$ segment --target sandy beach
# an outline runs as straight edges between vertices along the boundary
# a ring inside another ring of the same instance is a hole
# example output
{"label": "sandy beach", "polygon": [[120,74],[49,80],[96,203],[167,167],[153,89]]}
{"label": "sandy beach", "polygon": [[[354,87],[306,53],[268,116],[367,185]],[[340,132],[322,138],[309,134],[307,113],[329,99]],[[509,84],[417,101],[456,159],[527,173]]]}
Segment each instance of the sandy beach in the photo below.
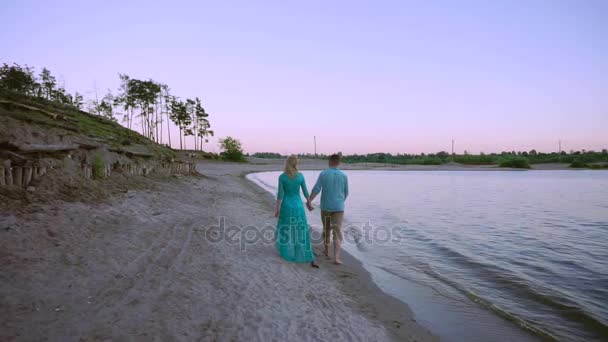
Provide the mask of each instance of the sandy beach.
{"label": "sandy beach", "polygon": [[[347,256],[344,265],[338,267],[319,257],[320,269],[285,262],[277,254],[273,244],[261,240],[245,244],[239,235],[245,227],[274,228],[273,197],[244,178],[245,174],[256,171],[279,170],[281,163],[253,161],[247,164],[200,162],[197,167],[202,176],[173,178],[148,178],[148,187],[114,196],[100,203],[58,201],[32,205],[24,210],[0,213],[0,262],[2,269],[0,281],[0,339],[6,341],[16,340],[83,341],[106,340],[329,340],[372,340],[431,341],[437,338],[418,324],[407,306],[380,291],[357,261]],[[236,235],[217,239],[221,218]],[[302,167],[308,169],[323,168],[322,161],[304,161]]]}

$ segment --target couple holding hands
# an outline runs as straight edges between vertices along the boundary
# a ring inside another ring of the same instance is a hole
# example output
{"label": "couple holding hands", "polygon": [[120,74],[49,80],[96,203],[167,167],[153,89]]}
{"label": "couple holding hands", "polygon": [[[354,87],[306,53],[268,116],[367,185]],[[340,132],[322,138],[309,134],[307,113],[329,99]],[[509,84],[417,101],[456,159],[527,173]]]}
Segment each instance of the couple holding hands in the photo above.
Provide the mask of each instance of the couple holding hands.
{"label": "couple holding hands", "polygon": [[285,259],[292,262],[309,262],[312,267],[318,268],[313,251],[309,228],[300,194],[301,189],[307,201],[306,205],[309,210],[313,211],[312,200],[321,193],[321,218],[323,225],[324,255],[329,258],[329,248],[331,236],[333,235],[334,249],[333,253],[334,263],[338,265],[342,263],[340,259],[340,252],[342,237],[341,227],[344,214],[344,202],[348,195],[348,180],[346,175],[338,169],[340,162],[340,155],[334,153],[329,159],[329,168],[321,172],[310,194],[309,195],[304,177],[298,170],[298,160],[297,156],[291,156],[287,159],[284,172],[279,176],[277,200],[275,214],[278,219],[275,237],[276,245],[280,255]]}

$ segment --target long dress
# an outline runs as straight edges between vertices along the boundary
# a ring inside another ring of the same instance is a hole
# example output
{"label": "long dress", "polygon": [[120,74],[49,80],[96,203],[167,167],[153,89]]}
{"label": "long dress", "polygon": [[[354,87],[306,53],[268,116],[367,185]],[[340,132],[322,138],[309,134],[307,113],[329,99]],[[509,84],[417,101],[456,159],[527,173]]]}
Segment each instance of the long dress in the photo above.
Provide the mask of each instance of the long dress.
{"label": "long dress", "polygon": [[297,173],[293,178],[284,173],[279,176],[277,200],[282,200],[275,237],[276,241],[276,245],[280,255],[285,259],[292,262],[310,262],[314,261],[314,256],[312,248],[310,234],[303,203],[300,193],[300,188],[307,199],[309,196],[304,177],[301,173]]}

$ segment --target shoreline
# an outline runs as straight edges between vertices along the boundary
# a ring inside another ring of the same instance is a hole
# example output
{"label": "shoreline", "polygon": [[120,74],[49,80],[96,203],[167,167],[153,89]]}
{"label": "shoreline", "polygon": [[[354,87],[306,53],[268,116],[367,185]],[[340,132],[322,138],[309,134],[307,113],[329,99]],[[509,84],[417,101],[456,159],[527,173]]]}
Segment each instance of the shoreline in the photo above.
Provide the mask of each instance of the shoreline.
{"label": "shoreline", "polygon": [[[413,293],[421,294],[426,293],[423,297],[428,300],[434,295],[427,288],[405,291],[406,295],[393,293],[389,290],[386,291],[381,289],[379,284],[372,280],[372,272],[363,266],[362,255],[356,256],[352,254],[347,249],[343,249],[344,256],[348,256],[349,263],[366,282],[371,282],[375,290],[382,292],[385,303],[387,298],[389,303],[395,305],[394,300],[400,303],[415,317],[417,311],[426,311],[420,307],[421,303],[419,299],[412,297]],[[483,320],[487,324],[504,324],[503,333],[512,334],[508,336],[521,338],[522,341],[533,341],[545,339],[548,335],[541,331],[526,325],[516,319],[504,315],[501,311],[497,311],[490,307],[473,305],[474,299],[469,304],[480,312],[488,311],[489,316]],[[439,321],[429,321],[429,317],[425,314],[421,314],[420,322],[425,322],[424,327],[434,333],[442,339],[451,336],[446,334],[446,329],[441,324],[437,325]],[[248,181],[261,189],[268,195],[270,204],[274,203],[274,199],[271,192],[268,188],[268,179],[261,180],[255,176],[251,178],[247,177]],[[358,168],[346,168],[342,167],[340,169],[358,171],[387,171],[380,169]],[[302,167],[300,171],[317,171],[321,169],[308,165],[308,167]],[[443,304],[446,306],[441,309],[453,309],[452,304]],[[250,174],[254,174],[261,171],[253,171],[241,175],[245,177]],[[271,171],[280,172],[280,170],[266,170],[261,172],[267,172]],[[412,283],[405,287],[418,287]],[[440,306],[438,302],[434,302],[433,306]],[[444,320],[454,322],[452,318]],[[346,288],[347,293],[353,290]],[[484,332],[479,334],[484,337]],[[439,313],[439,317],[445,314]],[[413,302],[413,306],[409,305]]]}
{"label": "shoreline", "polygon": [[[412,311],[406,303],[392,296],[384,291],[373,281],[370,273],[364,267],[362,262],[345,250],[341,251],[343,264],[336,267],[331,261],[323,260],[321,248],[315,248],[316,261],[320,265],[339,272],[341,290],[351,297],[357,300],[361,306],[373,308],[365,311],[370,318],[381,321],[397,341],[411,340],[411,333],[406,330],[423,330],[423,336],[416,337],[415,341],[424,341],[439,340],[432,332],[418,324]],[[246,177],[250,174],[267,171],[252,170],[241,173],[240,177],[250,186],[260,193],[267,203],[270,211],[274,206],[275,200],[273,195]]]}

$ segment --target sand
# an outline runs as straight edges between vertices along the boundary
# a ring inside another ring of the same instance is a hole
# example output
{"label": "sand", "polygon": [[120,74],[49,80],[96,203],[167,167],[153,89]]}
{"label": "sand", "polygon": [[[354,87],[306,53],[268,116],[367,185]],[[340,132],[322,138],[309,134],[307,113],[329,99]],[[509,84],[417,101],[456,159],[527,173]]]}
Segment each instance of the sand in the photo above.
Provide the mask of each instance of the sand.
{"label": "sand", "polygon": [[[431,341],[436,339],[430,332],[418,325],[406,305],[383,293],[375,286],[357,261],[346,255],[344,265],[338,267],[319,257],[320,269],[286,262],[277,255],[274,245],[265,241],[245,244],[235,239],[216,239],[218,221],[224,217],[226,227],[242,227],[253,226],[272,230],[275,224],[272,196],[244,178],[247,172],[281,169],[279,162],[254,161],[248,164],[201,162],[197,169],[205,176],[173,178],[148,178],[149,187],[114,196],[100,203],[54,201],[32,205],[18,212],[6,210],[0,213],[0,340],[72,341],[121,340],[147,341],[236,340],[372,340]],[[324,163],[317,161],[303,164],[306,169],[323,168]]]}

